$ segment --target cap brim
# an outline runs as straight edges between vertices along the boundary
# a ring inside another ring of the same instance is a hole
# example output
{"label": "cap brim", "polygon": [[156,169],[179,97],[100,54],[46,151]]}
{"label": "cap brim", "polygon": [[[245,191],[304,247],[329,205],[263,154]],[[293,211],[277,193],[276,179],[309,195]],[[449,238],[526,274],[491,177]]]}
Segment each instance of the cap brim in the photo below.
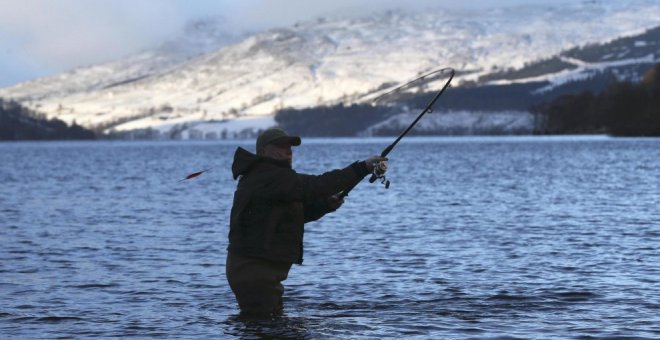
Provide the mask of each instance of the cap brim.
{"label": "cap brim", "polygon": [[278,138],[270,143],[269,144],[287,143],[291,145],[292,146],[297,146],[301,145],[301,138],[296,136],[287,136],[289,137],[284,137]]}

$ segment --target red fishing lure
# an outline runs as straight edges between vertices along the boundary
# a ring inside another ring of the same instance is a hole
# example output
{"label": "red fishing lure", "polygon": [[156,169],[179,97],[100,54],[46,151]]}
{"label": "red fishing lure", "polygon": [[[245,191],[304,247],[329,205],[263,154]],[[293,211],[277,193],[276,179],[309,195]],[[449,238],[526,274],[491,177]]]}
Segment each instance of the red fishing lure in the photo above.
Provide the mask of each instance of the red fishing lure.
{"label": "red fishing lure", "polygon": [[202,171],[197,172],[190,174],[184,178],[179,181],[182,181],[195,178],[208,171],[212,169],[209,168]]}

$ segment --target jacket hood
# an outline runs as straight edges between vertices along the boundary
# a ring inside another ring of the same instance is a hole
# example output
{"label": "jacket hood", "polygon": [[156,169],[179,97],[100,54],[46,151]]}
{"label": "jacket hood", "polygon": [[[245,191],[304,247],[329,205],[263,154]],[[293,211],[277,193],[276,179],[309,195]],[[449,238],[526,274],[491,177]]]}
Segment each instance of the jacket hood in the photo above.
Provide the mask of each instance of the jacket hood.
{"label": "jacket hood", "polygon": [[259,162],[260,157],[240,147],[238,147],[235,152],[232,166],[232,170],[233,178],[236,179],[240,176],[246,174],[255,164]]}
{"label": "jacket hood", "polygon": [[291,165],[285,160],[278,160],[266,157],[259,156],[248,151],[240,147],[238,147],[234,155],[234,160],[232,166],[232,170],[233,178],[236,179],[240,176],[248,173],[257,164],[262,162],[281,167],[285,167],[291,169]]}

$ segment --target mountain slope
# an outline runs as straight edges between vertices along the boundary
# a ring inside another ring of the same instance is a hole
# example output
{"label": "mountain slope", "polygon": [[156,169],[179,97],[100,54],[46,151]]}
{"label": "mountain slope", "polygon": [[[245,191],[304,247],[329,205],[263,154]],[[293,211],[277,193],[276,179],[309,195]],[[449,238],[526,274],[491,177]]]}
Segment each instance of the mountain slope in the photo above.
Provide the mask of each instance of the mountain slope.
{"label": "mountain slope", "polygon": [[[543,129],[537,124],[541,122],[529,111],[566,94],[578,94],[587,91],[595,95],[618,82],[639,82],[644,74],[660,61],[660,27],[656,27],[641,34],[617,39],[606,43],[592,44],[564,51],[552,57],[530,63],[522,68],[495,72],[484,76],[473,82],[467,82],[446,92],[436,106],[435,113],[428,114],[414,130],[412,134],[529,134]],[[397,134],[408,125],[435,94],[432,90],[416,93],[394,93],[388,96],[389,102],[388,107],[365,105],[319,107],[303,109],[289,109],[278,112],[275,118],[277,123],[293,133],[305,136],[317,136],[388,135]]]}
{"label": "mountain slope", "polygon": [[[0,90],[0,97],[14,99],[29,107],[70,122],[74,120],[84,126],[113,131],[153,128],[170,135],[194,133],[209,136],[219,136],[274,124],[273,113],[283,108],[299,108],[361,102],[370,94],[382,92],[421,73],[441,67],[452,66],[459,72],[454,84],[465,86],[550,80],[546,73],[540,72],[537,78],[506,75],[502,70],[523,70],[534,61],[550,58],[569,49],[638,34],[660,23],[660,5],[657,1],[637,0],[624,3],[592,1],[560,6],[531,6],[511,7],[494,10],[446,11],[437,9],[418,13],[392,11],[360,19],[321,19],[259,33],[218,49],[198,49],[205,54],[189,59],[192,53],[149,51],[117,62],[76,70],[59,76],[37,80]],[[569,55],[562,57],[550,72],[560,76],[562,71],[580,68],[573,62],[578,59]],[[438,82],[429,84],[429,90],[442,85]]]}

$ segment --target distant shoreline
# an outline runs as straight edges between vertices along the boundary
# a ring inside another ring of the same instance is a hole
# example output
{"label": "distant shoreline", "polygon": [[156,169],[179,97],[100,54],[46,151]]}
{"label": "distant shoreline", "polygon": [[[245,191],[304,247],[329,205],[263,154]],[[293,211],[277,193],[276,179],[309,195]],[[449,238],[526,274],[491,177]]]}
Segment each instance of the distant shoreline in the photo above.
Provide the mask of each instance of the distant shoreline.
{"label": "distant shoreline", "polygon": [[[473,135],[451,136],[407,136],[400,142],[404,144],[411,143],[444,142],[454,143],[459,142],[488,142],[492,141],[503,142],[522,142],[527,141],[531,142],[548,141],[582,141],[633,140],[645,140],[660,139],[660,137],[653,137],[635,136],[631,137],[623,136],[615,136],[604,134],[559,134],[555,135]],[[254,144],[254,139],[248,138],[244,139],[208,140],[151,140],[147,139],[135,140],[111,139],[79,140],[6,140],[0,141],[0,145],[21,144],[96,144],[100,145],[119,144],[165,145],[170,144],[183,145],[187,144],[216,145],[250,145]],[[303,137],[303,145],[336,144],[388,144],[397,136],[379,136],[377,137]]]}

